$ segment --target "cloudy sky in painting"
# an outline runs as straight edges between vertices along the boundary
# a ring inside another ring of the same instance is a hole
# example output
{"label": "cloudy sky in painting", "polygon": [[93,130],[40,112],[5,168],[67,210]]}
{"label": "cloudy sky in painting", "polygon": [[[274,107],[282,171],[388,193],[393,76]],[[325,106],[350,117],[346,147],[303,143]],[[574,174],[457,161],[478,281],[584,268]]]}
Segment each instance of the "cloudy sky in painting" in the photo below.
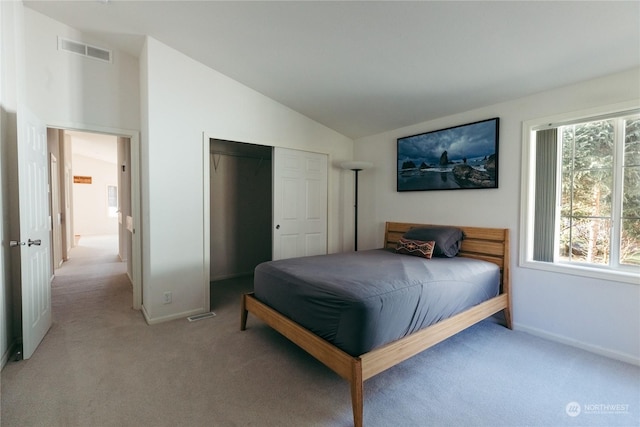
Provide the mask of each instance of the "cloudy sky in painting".
{"label": "cloudy sky in painting", "polygon": [[398,139],[398,163],[400,167],[403,162],[411,160],[418,166],[423,162],[427,164],[437,165],[443,152],[447,151],[449,161],[460,161],[464,158],[470,159],[487,156],[496,153],[496,126],[495,119],[422,134]]}

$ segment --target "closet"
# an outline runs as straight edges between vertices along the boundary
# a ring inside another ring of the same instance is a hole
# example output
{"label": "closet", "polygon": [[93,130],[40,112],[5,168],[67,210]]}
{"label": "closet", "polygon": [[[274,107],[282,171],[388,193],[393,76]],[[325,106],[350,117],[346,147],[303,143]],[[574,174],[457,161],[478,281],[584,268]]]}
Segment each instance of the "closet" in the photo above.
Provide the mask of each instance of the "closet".
{"label": "closet", "polygon": [[272,259],[272,167],[273,147],[212,139],[210,143],[210,281],[215,281],[252,274],[256,264]]}
{"label": "closet", "polygon": [[265,261],[302,256],[325,254],[327,250],[328,198],[328,156],[322,153],[214,139],[209,139],[209,181],[208,202],[204,214],[208,217],[209,251],[209,301],[212,308],[217,305],[216,294],[229,286],[247,288],[252,288],[252,275],[256,266]]}

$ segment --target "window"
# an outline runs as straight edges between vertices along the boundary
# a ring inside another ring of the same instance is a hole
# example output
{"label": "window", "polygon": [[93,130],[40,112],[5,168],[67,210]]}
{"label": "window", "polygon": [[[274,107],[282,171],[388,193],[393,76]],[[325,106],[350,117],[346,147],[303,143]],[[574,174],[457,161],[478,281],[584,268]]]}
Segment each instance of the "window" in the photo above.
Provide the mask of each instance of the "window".
{"label": "window", "polygon": [[563,117],[525,123],[524,132],[525,147],[523,154],[522,224],[521,265],[538,268],[639,283],[640,263],[640,109],[627,107],[616,111],[591,112],[579,117]]}

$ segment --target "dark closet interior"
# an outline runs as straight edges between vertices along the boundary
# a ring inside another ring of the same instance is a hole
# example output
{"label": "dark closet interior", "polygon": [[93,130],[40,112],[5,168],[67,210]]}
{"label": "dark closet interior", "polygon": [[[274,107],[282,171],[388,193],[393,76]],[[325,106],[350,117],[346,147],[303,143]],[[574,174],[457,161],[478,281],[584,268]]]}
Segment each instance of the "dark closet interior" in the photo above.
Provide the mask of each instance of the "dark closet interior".
{"label": "dark closet interior", "polygon": [[271,260],[272,254],[272,147],[259,145],[210,139],[210,280],[213,282],[236,277],[251,275],[255,266],[261,262]]}

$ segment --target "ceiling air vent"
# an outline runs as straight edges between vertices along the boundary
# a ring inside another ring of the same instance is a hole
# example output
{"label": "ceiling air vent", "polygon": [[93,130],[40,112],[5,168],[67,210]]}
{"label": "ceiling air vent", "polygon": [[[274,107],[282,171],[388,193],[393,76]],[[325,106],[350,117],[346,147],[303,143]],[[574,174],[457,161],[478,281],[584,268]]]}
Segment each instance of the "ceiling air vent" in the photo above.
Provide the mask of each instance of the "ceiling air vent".
{"label": "ceiling air vent", "polygon": [[109,50],[89,45],[83,43],[58,37],[58,49],[61,50],[77,54],[95,59],[105,62],[111,62],[112,56],[112,52]]}

